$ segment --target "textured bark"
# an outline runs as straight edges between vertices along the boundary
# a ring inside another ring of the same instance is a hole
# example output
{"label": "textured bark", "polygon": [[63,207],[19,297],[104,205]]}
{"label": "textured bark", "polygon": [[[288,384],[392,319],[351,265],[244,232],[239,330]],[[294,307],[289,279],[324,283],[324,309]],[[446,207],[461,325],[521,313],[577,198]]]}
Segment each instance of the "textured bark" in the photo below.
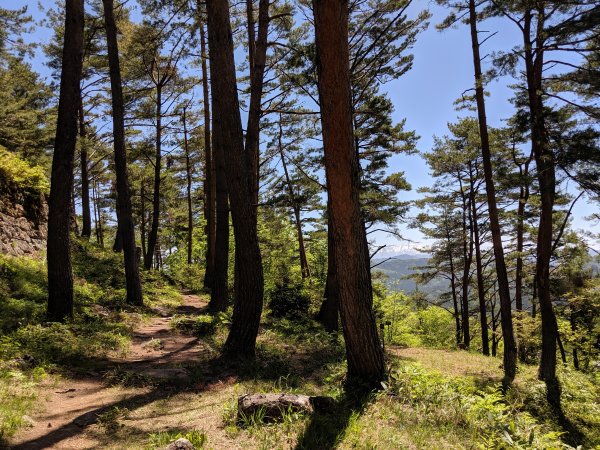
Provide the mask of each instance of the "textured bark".
{"label": "textured bark", "polygon": [[345,341],[348,366],[348,380],[351,384],[355,382],[376,388],[385,375],[384,359],[372,307],[372,292],[369,257],[364,226],[362,219],[359,198],[360,183],[358,156],[354,147],[349,69],[348,24],[348,2],[341,0],[313,0],[317,57],[318,81],[327,183],[329,214],[334,235],[334,255],[339,289],[340,314]]}
{"label": "textured bark", "polygon": [[114,155],[117,190],[117,203],[120,234],[123,244],[127,297],[127,303],[134,305],[143,305],[143,300],[135,238],[135,233],[129,187],[125,139],[124,107],[117,37],[117,30],[114,17],[113,0],[103,0],[105,25],[106,29],[112,103]]}
{"label": "textured bark", "polygon": [[504,367],[504,386],[511,384],[516,374],[517,351],[513,328],[511,299],[510,290],[502,240],[493,174],[484,96],[483,80],[478,36],[477,31],[477,19],[475,1],[469,0],[470,24],[474,69],[476,98],[483,164],[489,216],[498,285],[498,292],[500,303],[501,322],[504,345],[503,363]]}
{"label": "textured bark", "polygon": [[234,285],[235,298],[231,328],[224,346],[224,354],[235,357],[254,357],[256,341],[263,304],[263,271],[257,233],[257,222],[256,209],[253,204],[253,193],[251,172],[244,149],[243,136],[237,88],[233,43],[228,0],[207,0],[208,38],[211,61],[210,68],[213,99],[218,99],[213,105],[214,128],[218,139],[218,145],[227,162],[226,168],[227,182],[235,240],[236,275]]}
{"label": "textured bark", "polygon": [[140,232],[142,251],[142,257],[145,261],[147,251],[146,242],[146,216],[145,205],[146,201],[145,192],[145,184],[144,179],[141,180],[140,197],[140,214],[141,218],[140,223]]}
{"label": "textured bark", "polygon": [[80,93],[79,120],[80,156],[81,182],[82,218],[82,229],[81,236],[85,238],[89,239],[91,235],[91,219],[90,196],[90,188],[88,172],[87,133],[85,122],[85,116],[83,102]]}
{"label": "textured bark", "polygon": [[247,122],[245,147],[248,165],[251,169],[250,173],[254,207],[258,206],[259,180],[259,154],[261,109],[266,59],[269,19],[269,0],[259,0],[258,21],[258,36],[255,35],[255,28],[253,5],[253,0],[246,0],[246,10],[248,26],[248,56],[250,68],[250,102]]}
{"label": "textured bark", "polygon": [[61,321],[73,316],[73,280],[70,250],[70,215],[73,178],[73,164],[77,135],[77,119],[79,103],[83,56],[84,7],[83,0],[67,0],[65,6],[65,26],[56,135],[51,173],[51,186],[49,203],[47,255],[48,279],[48,293],[47,316],[50,321]]}
{"label": "textured bark", "polygon": [[546,383],[548,401],[555,406],[560,406],[560,388],[556,373],[556,356],[558,333],[557,322],[552,303],[550,287],[550,263],[553,245],[553,210],[555,199],[556,180],[554,156],[550,148],[543,115],[542,84],[544,64],[544,56],[542,47],[544,42],[544,6],[540,3],[535,34],[536,53],[534,57],[531,36],[532,10],[525,11],[523,32],[525,51],[525,61],[530,119],[532,148],[536,164],[540,195],[540,218],[538,228],[535,282],[541,316],[542,330],[542,351],[538,375]]}
{"label": "textured bark", "polygon": [[457,346],[461,346],[462,338],[461,316],[461,312],[459,306],[457,293],[456,278],[457,280],[456,274],[454,260],[450,243],[451,241],[451,231],[447,226],[446,231],[446,237],[448,244],[448,258],[450,269],[450,276],[451,292],[452,296],[454,313],[455,325],[455,334],[456,342]]}
{"label": "textured bark", "polygon": [[[203,95],[204,119],[205,172],[204,191],[205,198],[204,205],[204,213],[206,221],[206,228],[205,228],[207,248],[206,255],[206,267],[204,281],[205,288],[212,288],[214,284],[216,241],[216,173],[214,153],[211,138],[211,113],[209,91],[209,77],[207,67],[207,63],[208,57],[206,49],[206,42],[204,25],[201,19],[199,26],[200,28],[201,50],[202,88]],[[197,11],[201,10],[200,3]]]}

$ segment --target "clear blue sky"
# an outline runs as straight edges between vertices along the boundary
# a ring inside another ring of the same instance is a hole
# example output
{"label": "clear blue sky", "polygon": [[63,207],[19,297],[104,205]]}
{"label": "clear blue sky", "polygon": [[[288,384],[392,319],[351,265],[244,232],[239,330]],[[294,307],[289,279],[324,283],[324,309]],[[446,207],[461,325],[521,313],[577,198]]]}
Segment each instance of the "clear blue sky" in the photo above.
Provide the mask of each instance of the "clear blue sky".
{"label": "clear blue sky", "polygon": [[[406,128],[415,130],[421,137],[417,148],[427,150],[431,147],[434,135],[441,136],[447,133],[447,123],[455,121],[463,112],[456,112],[452,103],[473,85],[473,71],[468,28],[464,25],[439,33],[435,28],[435,24],[441,22],[446,12],[432,1],[414,0],[411,9],[413,14],[422,9],[429,9],[433,15],[429,29],[419,35],[413,51],[415,56],[413,69],[400,79],[387,84],[384,89],[395,104],[395,120],[407,119]],[[491,95],[488,100],[488,116],[491,126],[500,126],[505,118],[512,114],[512,106],[507,100],[513,95],[507,85],[511,80],[500,80],[492,83],[487,88]],[[391,162],[391,171],[403,170],[414,189],[432,183],[425,162],[418,156],[395,156]],[[482,54],[496,50],[510,48],[518,39],[515,27],[507,21],[498,20],[488,22],[480,28],[498,33],[486,43]],[[598,233],[598,225],[584,220],[585,216],[597,211],[597,205],[590,204],[583,198],[574,209],[574,227],[578,229],[594,229]],[[43,18],[36,0],[0,0],[0,6],[8,9],[28,5],[30,12],[37,21]],[[39,26],[29,38],[41,44],[50,38],[51,32]],[[419,241],[421,237],[417,231],[401,226],[402,233],[411,240]],[[376,236],[377,243],[400,244],[397,239],[388,235],[381,234]],[[34,68],[47,76],[48,72],[40,56],[34,60]],[[406,195],[406,199],[416,199],[418,194],[414,190]],[[54,0],[41,0],[45,7],[54,6]]]}

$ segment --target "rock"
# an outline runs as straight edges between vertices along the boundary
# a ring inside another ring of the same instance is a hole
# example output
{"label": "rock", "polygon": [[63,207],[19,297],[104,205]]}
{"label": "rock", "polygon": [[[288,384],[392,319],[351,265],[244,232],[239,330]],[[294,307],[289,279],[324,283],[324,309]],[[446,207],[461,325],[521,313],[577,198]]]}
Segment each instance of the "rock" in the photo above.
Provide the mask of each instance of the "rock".
{"label": "rock", "polygon": [[195,448],[191,442],[187,439],[183,438],[180,438],[166,446],[164,450],[195,450]]}
{"label": "rock", "polygon": [[28,369],[33,368],[39,365],[39,364],[38,360],[34,357],[30,355],[26,354],[25,354],[20,357],[14,359],[13,361],[19,368],[24,369]]}
{"label": "rock", "polygon": [[35,426],[36,422],[29,416],[28,415],[24,415],[23,414],[22,419],[24,426],[29,427],[31,427]]}
{"label": "rock", "polygon": [[282,418],[283,414],[289,411],[311,414],[316,410],[321,411],[331,410],[335,402],[329,397],[317,396],[313,397],[299,394],[285,394],[267,393],[265,394],[250,394],[244,395],[238,398],[238,420],[245,416],[249,416],[259,411],[264,411],[264,419],[268,421],[274,421]]}

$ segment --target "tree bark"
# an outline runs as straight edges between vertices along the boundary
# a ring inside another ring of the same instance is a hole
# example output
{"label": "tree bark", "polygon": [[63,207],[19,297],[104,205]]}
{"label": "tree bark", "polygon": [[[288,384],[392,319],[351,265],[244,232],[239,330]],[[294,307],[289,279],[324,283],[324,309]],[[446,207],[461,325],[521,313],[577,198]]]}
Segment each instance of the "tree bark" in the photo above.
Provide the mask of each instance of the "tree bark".
{"label": "tree bark", "polygon": [[235,293],[234,306],[231,328],[224,346],[224,354],[234,357],[254,357],[256,341],[263,304],[263,270],[257,232],[257,217],[253,197],[251,169],[247,164],[248,160],[244,150],[243,134],[237,89],[233,42],[228,0],[207,0],[208,38],[211,61],[210,67],[213,98],[219,100],[213,102],[214,127],[219,140],[218,144],[227,162],[226,168],[227,182],[234,231],[236,264],[234,288]]}
{"label": "tree bark", "polygon": [[253,0],[246,0],[248,29],[248,56],[250,68],[250,101],[246,131],[245,149],[251,176],[251,182],[253,198],[253,206],[257,207],[258,203],[259,183],[259,159],[260,125],[262,97],[266,59],[269,21],[269,0],[259,0],[258,21],[258,37],[255,36],[254,21]]}
{"label": "tree bark", "polygon": [[56,135],[51,173],[51,187],[49,201],[47,252],[48,282],[47,319],[53,321],[63,321],[73,315],[73,280],[70,247],[70,215],[73,180],[73,164],[77,135],[77,121],[83,60],[84,8],[83,0],[66,0],[65,13],[65,27]]}
{"label": "tree bark", "polygon": [[469,301],[470,275],[473,255],[472,218],[470,200],[470,195],[465,194],[460,174],[458,174],[458,178],[460,185],[463,208],[463,266],[461,307],[462,313],[462,339],[463,347],[466,351],[470,346]]}
{"label": "tree bark", "polygon": [[90,196],[90,192],[88,171],[87,132],[85,122],[85,115],[82,97],[80,93],[79,120],[80,154],[81,176],[81,188],[82,210],[82,229],[81,236],[88,239],[91,237],[91,219]]}
{"label": "tree bark", "polygon": [[[207,65],[208,56],[206,50],[206,41],[203,21],[201,20],[199,25],[200,29],[201,50],[202,86],[203,95],[204,119],[205,172],[204,192],[205,198],[204,211],[206,222],[206,230],[205,228],[207,246],[206,257],[206,267],[204,281],[204,286],[211,289],[214,285],[216,238],[216,173],[214,153],[211,140],[211,121],[209,89],[209,83]],[[199,2],[198,10],[200,15],[201,8]]]}
{"label": "tree bark", "polygon": [[510,290],[502,240],[502,234],[500,226],[493,175],[493,171],[485,105],[483,81],[477,26],[477,18],[475,0],[469,0],[470,20],[470,30],[473,56],[475,80],[475,88],[483,165],[491,232],[498,284],[498,292],[500,303],[501,324],[504,342],[503,362],[505,375],[503,383],[506,387],[511,384],[516,374],[517,351],[513,328],[512,309],[510,294]]}
{"label": "tree bark", "polygon": [[535,34],[536,51],[534,56],[531,32],[532,14],[530,8],[525,13],[523,30],[525,53],[525,60],[530,118],[532,148],[537,169],[540,197],[540,218],[538,227],[536,271],[535,276],[542,326],[542,351],[538,375],[539,379],[545,381],[547,389],[547,398],[550,404],[556,407],[560,407],[560,386],[556,374],[556,356],[558,333],[557,322],[552,303],[550,288],[550,265],[553,243],[553,212],[556,183],[554,155],[550,148],[543,115],[544,111],[542,96],[543,89],[542,82],[544,63],[543,45],[544,37],[544,7],[541,3],[537,12],[537,29]]}
{"label": "tree bark", "polygon": [[135,238],[135,233],[129,187],[125,139],[124,108],[117,36],[117,30],[114,17],[113,0],[103,0],[106,33],[110,73],[113,121],[114,154],[117,190],[117,203],[120,234],[123,244],[127,297],[127,303],[134,305],[143,305],[143,300]]}
{"label": "tree bark", "polygon": [[348,381],[352,384],[356,382],[362,386],[377,387],[385,375],[384,358],[372,306],[372,292],[369,257],[359,198],[360,182],[358,157],[354,147],[349,67],[348,24],[348,2],[343,0],[313,0],[317,56],[318,82],[328,195],[328,210],[334,236],[334,253],[337,280],[339,287],[340,314],[345,341],[348,366]]}
{"label": "tree bark", "polygon": [[333,332],[339,330],[339,290],[336,276],[337,272],[335,264],[334,251],[334,238],[332,225],[328,214],[328,226],[327,241],[328,249],[326,285],[325,286],[324,298],[318,314],[318,319],[323,325],[328,332]]}

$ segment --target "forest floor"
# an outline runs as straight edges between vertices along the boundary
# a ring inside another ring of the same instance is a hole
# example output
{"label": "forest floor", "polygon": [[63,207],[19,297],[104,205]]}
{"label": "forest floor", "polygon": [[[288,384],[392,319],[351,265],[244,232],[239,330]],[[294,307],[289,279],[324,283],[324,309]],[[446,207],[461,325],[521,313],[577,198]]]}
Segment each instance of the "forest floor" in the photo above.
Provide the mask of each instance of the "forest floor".
{"label": "forest floor", "polygon": [[[189,372],[181,366],[192,361],[198,361],[201,356],[211,352],[208,346],[197,338],[180,334],[169,325],[172,315],[163,310],[158,311],[164,315],[152,317],[132,333],[130,349],[126,355],[112,357],[98,364],[96,368],[68,378],[51,378],[44,381],[39,388],[40,392],[36,412],[31,417],[30,427],[21,432],[12,440],[11,449],[46,449],[50,448],[73,449],[96,448],[111,446],[111,437],[105,433],[98,433],[99,429],[115,427],[120,416],[125,413],[127,406],[159,399],[162,395],[154,391],[154,385],[161,384],[167,393],[170,388],[164,385],[188,384]],[[173,309],[173,314],[198,315],[206,308],[207,302],[199,296],[183,293],[182,305]],[[155,424],[150,419],[149,430],[154,429]]]}
{"label": "forest floor", "polygon": [[[122,303],[124,292],[118,255],[79,242],[75,250],[76,299],[75,318],[64,324],[44,323],[46,295],[45,266],[41,261],[0,257],[0,448],[27,449],[162,449],[177,438],[186,437],[199,449],[427,449],[526,448],[533,449],[600,448],[600,372],[584,373],[560,366],[564,416],[551,410],[546,402],[544,384],[536,379],[536,366],[521,364],[513,388],[501,392],[502,360],[467,351],[426,348],[403,348],[386,344],[389,377],[381,391],[359,398],[344,391],[345,355],[342,333],[328,333],[312,318],[278,319],[266,308],[262,317],[255,360],[231,361],[219,357],[230,326],[231,311],[212,315],[206,313],[207,295],[182,292],[172,280],[156,272],[143,272],[146,307],[130,307]],[[335,400],[330,409],[309,416],[288,411],[280,422],[266,423],[259,414],[237,420],[237,400],[240,395],[263,392],[281,392],[331,396]],[[195,273],[190,280],[201,279]]]}

